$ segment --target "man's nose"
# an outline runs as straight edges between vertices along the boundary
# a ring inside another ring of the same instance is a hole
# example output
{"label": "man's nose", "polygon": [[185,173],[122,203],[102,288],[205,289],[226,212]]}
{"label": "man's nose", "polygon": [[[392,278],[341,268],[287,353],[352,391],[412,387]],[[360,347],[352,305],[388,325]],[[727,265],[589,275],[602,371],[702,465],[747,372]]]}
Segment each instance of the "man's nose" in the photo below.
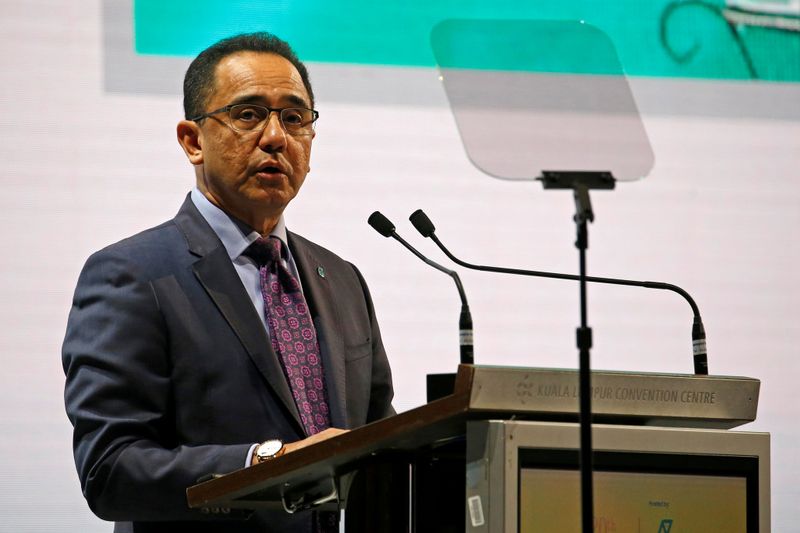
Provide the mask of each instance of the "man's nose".
{"label": "man's nose", "polygon": [[286,147],[287,134],[281,122],[279,112],[272,111],[267,119],[267,123],[265,128],[262,132],[259,141],[259,146],[263,151],[268,152],[282,151]]}

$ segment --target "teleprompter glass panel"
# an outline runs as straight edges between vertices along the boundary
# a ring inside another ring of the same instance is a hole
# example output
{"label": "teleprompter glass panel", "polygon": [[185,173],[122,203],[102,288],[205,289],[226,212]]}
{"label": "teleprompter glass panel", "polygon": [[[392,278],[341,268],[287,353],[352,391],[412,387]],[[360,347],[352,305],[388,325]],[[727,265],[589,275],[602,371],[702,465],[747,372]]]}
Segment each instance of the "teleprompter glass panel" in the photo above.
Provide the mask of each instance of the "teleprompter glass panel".
{"label": "teleprompter glass panel", "polygon": [[447,96],[469,159],[482,171],[496,178],[521,180],[536,178],[543,171],[610,171],[617,180],[635,180],[646,176],[652,168],[654,156],[631,92],[611,40],[599,29],[579,21],[491,20],[447,20],[434,27],[430,38]]}

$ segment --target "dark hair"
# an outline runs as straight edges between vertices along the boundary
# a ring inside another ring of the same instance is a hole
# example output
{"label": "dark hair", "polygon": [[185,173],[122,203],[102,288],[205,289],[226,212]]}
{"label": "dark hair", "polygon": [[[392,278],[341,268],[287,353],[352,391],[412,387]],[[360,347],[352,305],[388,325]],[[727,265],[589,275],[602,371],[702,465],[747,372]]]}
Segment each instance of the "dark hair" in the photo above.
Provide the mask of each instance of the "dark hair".
{"label": "dark hair", "polygon": [[214,88],[216,66],[223,58],[238,52],[247,51],[277,54],[289,61],[297,70],[308,93],[312,108],[314,103],[314,97],[306,67],[299,59],[288,43],[267,32],[258,32],[236,35],[219,41],[202,51],[190,64],[185,74],[183,87],[184,95],[183,103],[185,116],[187,120],[205,113],[205,105]]}

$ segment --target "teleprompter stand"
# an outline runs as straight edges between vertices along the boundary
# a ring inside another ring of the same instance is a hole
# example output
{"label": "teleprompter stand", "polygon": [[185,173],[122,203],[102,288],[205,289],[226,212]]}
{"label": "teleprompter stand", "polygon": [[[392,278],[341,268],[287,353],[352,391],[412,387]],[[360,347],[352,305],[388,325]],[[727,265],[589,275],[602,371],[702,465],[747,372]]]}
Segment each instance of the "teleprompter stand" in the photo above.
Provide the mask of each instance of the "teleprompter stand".
{"label": "teleprompter stand", "polygon": [[592,331],[587,322],[586,251],[588,247],[588,223],[594,221],[594,214],[591,203],[589,189],[615,189],[615,180],[610,172],[575,172],[543,171],[541,179],[544,189],[572,189],[576,211],[574,217],[576,228],[576,239],[575,244],[579,251],[580,325],[577,329],[576,336],[579,353],[579,394],[581,513],[582,532],[590,533],[594,530],[593,499],[591,374],[590,351],[592,344]]}

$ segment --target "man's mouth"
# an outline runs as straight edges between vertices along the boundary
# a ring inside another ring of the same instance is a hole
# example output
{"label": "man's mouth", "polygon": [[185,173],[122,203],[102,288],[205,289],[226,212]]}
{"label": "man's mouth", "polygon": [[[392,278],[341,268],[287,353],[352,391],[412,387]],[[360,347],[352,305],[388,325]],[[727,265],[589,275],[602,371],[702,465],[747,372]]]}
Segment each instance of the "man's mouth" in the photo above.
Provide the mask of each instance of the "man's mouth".
{"label": "man's mouth", "polygon": [[272,176],[279,174],[283,174],[285,173],[282,167],[276,164],[267,164],[260,166],[257,170],[257,174],[273,175]]}

